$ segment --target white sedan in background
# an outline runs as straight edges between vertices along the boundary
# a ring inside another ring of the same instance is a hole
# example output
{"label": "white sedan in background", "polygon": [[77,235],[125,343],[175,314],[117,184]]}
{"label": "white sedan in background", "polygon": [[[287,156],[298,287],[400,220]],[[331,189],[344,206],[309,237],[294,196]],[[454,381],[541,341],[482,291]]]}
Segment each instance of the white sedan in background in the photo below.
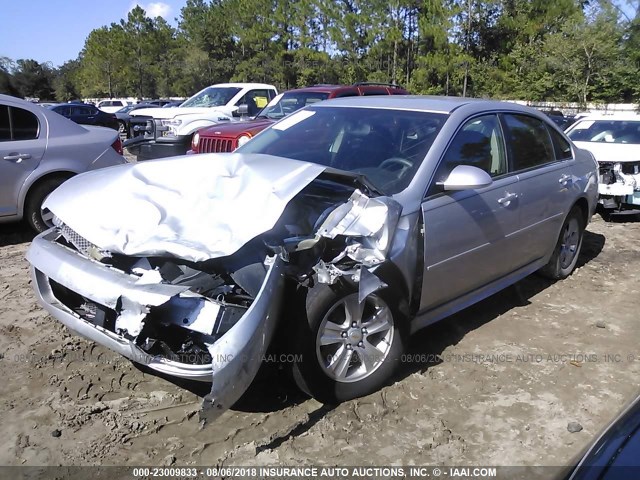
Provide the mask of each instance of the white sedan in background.
{"label": "white sedan in background", "polygon": [[640,115],[632,113],[620,113],[612,115],[591,114],[580,119],[567,130],[567,134],[575,145],[592,153],[599,164],[599,202],[604,209],[605,217],[609,214],[624,211],[630,212],[637,210],[640,214]]}

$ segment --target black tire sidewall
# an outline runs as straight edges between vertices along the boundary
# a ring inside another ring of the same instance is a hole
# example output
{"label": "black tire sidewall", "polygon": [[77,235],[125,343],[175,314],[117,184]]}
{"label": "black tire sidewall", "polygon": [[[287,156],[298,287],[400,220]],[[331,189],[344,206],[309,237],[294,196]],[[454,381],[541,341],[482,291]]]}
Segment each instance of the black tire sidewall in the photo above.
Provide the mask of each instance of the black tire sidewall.
{"label": "black tire sidewall", "polygon": [[67,179],[63,178],[52,178],[44,181],[35,187],[29,194],[25,203],[24,216],[31,227],[35,230],[40,233],[48,229],[49,227],[42,218],[41,210],[42,204],[47,197],[49,195]]}
{"label": "black tire sidewall", "polygon": [[386,359],[371,375],[359,381],[347,383],[335,381],[326,375],[319,363],[316,351],[316,340],[320,324],[327,313],[336,302],[357,290],[345,286],[317,284],[312,288],[307,290],[302,307],[298,311],[302,312],[302,318],[292,318],[296,323],[293,340],[298,361],[293,364],[293,378],[301,389],[321,402],[332,404],[367,395],[382,388],[388,381],[400,364],[406,338],[406,321],[400,316],[388,288],[374,293],[385,302],[392,312],[394,327],[394,333],[391,348]]}
{"label": "black tire sidewall", "polygon": [[[578,261],[583,241],[585,228],[586,226],[579,207],[574,206],[566,217],[559,234],[555,249],[549,263],[543,271],[545,275],[554,279],[563,279],[569,276],[573,271]],[[579,239],[576,253],[570,265],[564,268],[562,268],[560,260],[560,253],[562,245],[562,236],[565,229],[573,217],[577,219],[579,227]]]}

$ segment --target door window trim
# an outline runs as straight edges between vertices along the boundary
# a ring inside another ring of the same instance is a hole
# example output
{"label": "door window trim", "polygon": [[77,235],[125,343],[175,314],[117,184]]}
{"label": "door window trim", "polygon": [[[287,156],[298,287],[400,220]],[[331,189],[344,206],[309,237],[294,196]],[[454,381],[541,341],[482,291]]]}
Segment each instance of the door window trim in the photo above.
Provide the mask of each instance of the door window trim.
{"label": "door window trim", "polygon": [[[528,117],[541,123],[545,129],[546,134],[552,147],[553,159],[552,161],[517,170],[515,167],[513,151],[509,145],[507,153],[508,155],[508,162],[511,173],[518,174],[529,172],[541,168],[547,167],[567,160],[557,160],[553,142],[545,121],[527,112],[520,112],[504,111],[499,113],[500,120],[503,125],[503,131],[511,137],[510,131],[508,130],[504,116],[507,115]],[[507,139],[505,136],[505,144]]]}
{"label": "door window trim", "polygon": [[[1,143],[10,142],[21,142],[37,140],[39,139],[42,131],[40,118],[33,112],[27,109],[10,105],[5,105],[8,110],[9,132],[10,138],[7,140],[0,141]],[[15,139],[15,131],[13,113],[14,109],[18,109],[22,110],[26,112],[34,118],[35,118],[37,126],[35,136],[31,138]]]}
{"label": "door window trim", "polygon": [[439,158],[436,166],[433,170],[431,177],[427,183],[423,196],[423,202],[428,199],[436,198],[436,197],[447,193],[444,191],[440,191],[429,193],[431,186],[435,180],[435,176],[441,164],[449,150],[454,139],[458,134],[469,122],[475,118],[492,115],[496,117],[502,138],[502,144],[503,150],[506,156],[507,163],[506,161],[507,170],[504,174],[492,177],[492,181],[497,181],[516,173],[512,171],[512,166],[510,162],[510,157],[506,142],[506,138],[504,128],[500,117],[501,111],[488,111],[474,114],[464,119],[458,126],[453,135],[451,135],[447,144]]}

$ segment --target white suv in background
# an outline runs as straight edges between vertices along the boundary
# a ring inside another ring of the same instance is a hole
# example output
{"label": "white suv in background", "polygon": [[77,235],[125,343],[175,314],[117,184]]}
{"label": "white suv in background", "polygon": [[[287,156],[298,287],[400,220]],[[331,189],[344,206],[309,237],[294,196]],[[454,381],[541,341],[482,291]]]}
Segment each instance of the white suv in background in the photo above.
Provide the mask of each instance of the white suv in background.
{"label": "white suv in background", "polygon": [[242,114],[254,116],[279,93],[273,85],[257,83],[227,83],[213,85],[205,88],[185,101],[179,106],[171,108],[149,108],[139,109],[131,112],[129,139],[123,145],[140,160],[172,156],[185,154],[190,147],[193,135],[200,129],[222,123],[226,123],[239,119]]}
{"label": "white suv in background", "polygon": [[114,113],[123,107],[129,105],[129,102],[125,100],[115,100],[103,100],[97,104],[97,108],[105,112],[110,113]]}

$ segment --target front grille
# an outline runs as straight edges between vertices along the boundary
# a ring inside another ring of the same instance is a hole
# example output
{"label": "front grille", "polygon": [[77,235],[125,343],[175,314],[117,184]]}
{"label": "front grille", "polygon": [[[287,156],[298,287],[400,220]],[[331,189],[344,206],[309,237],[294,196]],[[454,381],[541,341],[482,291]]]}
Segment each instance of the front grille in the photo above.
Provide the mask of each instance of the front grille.
{"label": "front grille", "polygon": [[75,247],[75,248],[86,256],[88,256],[88,252],[96,246],[81,236],[76,232],[65,224],[63,224],[61,228],[61,232],[65,239]]}
{"label": "front grille", "polygon": [[99,249],[97,246],[87,240],[65,224],[63,222],[59,227],[62,235],[66,241],[74,247],[85,256],[99,260],[111,257],[111,254],[107,251]]}
{"label": "front grille", "polygon": [[153,139],[155,136],[155,123],[153,118],[146,116],[131,116],[129,123],[129,134],[130,138],[136,138],[142,136],[146,138]]}
{"label": "front grille", "polygon": [[231,152],[234,150],[235,139],[224,139],[208,137],[201,137],[199,141],[198,148],[198,153],[208,153]]}

